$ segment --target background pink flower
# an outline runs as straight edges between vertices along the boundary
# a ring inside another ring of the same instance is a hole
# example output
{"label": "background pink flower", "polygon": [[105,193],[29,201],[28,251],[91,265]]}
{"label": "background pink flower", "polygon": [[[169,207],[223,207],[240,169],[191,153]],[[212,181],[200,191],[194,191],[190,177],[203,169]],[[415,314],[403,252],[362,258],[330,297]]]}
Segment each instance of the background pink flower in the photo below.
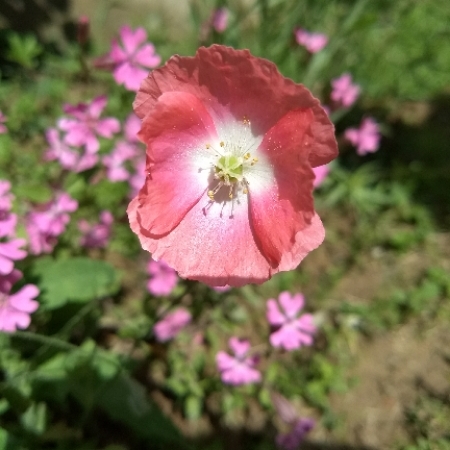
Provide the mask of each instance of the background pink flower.
{"label": "background pink flower", "polygon": [[131,159],[136,155],[136,146],[125,141],[119,141],[111,152],[110,154],[104,156],[102,160],[107,169],[107,178],[113,182],[129,180],[130,173],[125,166],[125,163]]}
{"label": "background pink flower", "polygon": [[64,105],[64,112],[73,118],[62,117],[58,122],[58,127],[67,133],[64,137],[64,143],[77,147],[80,146],[85,146],[87,152],[92,153],[97,152],[100,146],[97,136],[110,138],[120,130],[120,123],[117,119],[112,117],[100,119],[101,114],[106,105],[107,101],[106,96],[98,96],[90,103],[80,103],[76,105]]}
{"label": "background pink flower", "polygon": [[316,53],[323,49],[327,45],[328,39],[325,34],[317,33],[311,33],[301,28],[300,28],[295,31],[295,35],[297,43],[305,47],[309,53]]}
{"label": "background pink flower", "polygon": [[372,153],[378,150],[381,137],[379,126],[375,120],[371,117],[366,117],[361,123],[359,128],[350,128],[345,131],[345,136],[357,149],[357,153],[362,156],[368,153]]}
{"label": "background pink flower", "polygon": [[156,261],[152,259],[148,262],[147,270],[150,275],[150,279],[147,284],[147,288],[149,292],[156,296],[162,296],[169,295],[175,287],[178,281],[178,276],[175,270],[170,267],[163,261]]}
{"label": "background pink flower", "polygon": [[332,80],[332,86],[331,99],[342,104],[345,107],[349,107],[354,104],[358,97],[360,92],[360,86],[356,84],[353,84],[351,74],[345,73],[340,77]]}
{"label": "background pink flower", "polygon": [[142,28],[138,28],[134,31],[128,26],[123,26],[120,31],[120,45],[117,41],[113,41],[111,50],[109,56],[114,66],[113,73],[114,78],[118,84],[123,84],[127,90],[137,91],[143,79],[148,75],[149,69],[156,67],[161,63],[161,57],[155,51],[153,44],[147,42],[147,32]]}
{"label": "background pink flower", "polygon": [[15,269],[9,276],[0,275],[0,331],[7,332],[14,332],[18,328],[23,329],[27,328],[31,322],[30,314],[37,310],[39,304],[34,300],[39,294],[38,288],[34,285],[28,284],[24,286],[18,291],[12,294],[10,292],[12,285],[23,275]]}
{"label": "background pink flower", "polygon": [[161,320],[156,323],[153,330],[156,338],[159,342],[165,342],[174,338],[184,327],[190,323],[192,316],[185,308],[179,308],[169,313]]}
{"label": "background pink flower", "polygon": [[78,202],[70,197],[67,193],[62,192],[57,194],[54,200],[29,213],[26,218],[26,227],[29,239],[30,250],[32,254],[48,253],[52,251],[56,242],[56,237],[63,233],[70,219],[69,213],[75,211],[78,207]]}
{"label": "background pink flower", "polygon": [[228,9],[224,7],[219,7],[221,8],[218,8],[213,11],[212,18],[211,22],[214,29],[217,33],[223,33],[226,29],[228,25],[229,13]]}
{"label": "background pink flower", "polygon": [[81,246],[89,248],[102,248],[107,246],[111,235],[111,227],[113,220],[112,214],[108,211],[102,211],[100,214],[100,219],[99,223],[91,224],[85,220],[80,220],[78,223],[78,229],[83,233],[80,241]]}
{"label": "background pink flower", "polygon": [[127,118],[125,122],[124,129],[126,140],[131,143],[135,143],[139,142],[139,138],[138,140],[137,135],[141,127],[141,120],[133,113],[127,117]]}
{"label": "background pink flower", "polygon": [[313,185],[315,189],[316,188],[320,186],[328,175],[330,170],[330,169],[328,165],[323,165],[313,168],[313,170],[315,177]]}
{"label": "background pink flower", "polygon": [[255,369],[258,359],[256,356],[247,356],[250,348],[250,342],[247,340],[241,340],[233,336],[229,341],[229,346],[235,356],[230,356],[227,352],[219,351],[216,356],[216,364],[221,374],[221,378],[224,383],[237,386],[240,385],[253,383],[261,381],[261,373]]}
{"label": "background pink flower", "polygon": [[304,298],[302,294],[298,294],[292,295],[288,292],[284,291],[278,296],[278,302],[274,299],[269,299],[267,303],[267,315],[268,322],[277,329],[270,336],[270,342],[272,346],[284,348],[289,351],[299,348],[303,345],[310,345],[314,342],[312,336],[316,330],[313,320],[313,316],[309,314],[298,315],[304,306]]}
{"label": "background pink flower", "polygon": [[6,121],[7,120],[5,115],[0,110],[0,134],[3,134],[7,132],[7,128],[4,124]]}

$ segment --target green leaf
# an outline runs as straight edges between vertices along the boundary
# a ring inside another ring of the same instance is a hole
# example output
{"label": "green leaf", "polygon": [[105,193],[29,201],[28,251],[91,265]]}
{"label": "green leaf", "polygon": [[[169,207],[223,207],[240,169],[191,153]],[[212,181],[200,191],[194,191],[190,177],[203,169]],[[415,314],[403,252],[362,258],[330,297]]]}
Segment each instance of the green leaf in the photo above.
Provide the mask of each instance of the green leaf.
{"label": "green leaf", "polygon": [[47,411],[46,404],[42,402],[31,404],[29,408],[22,414],[20,419],[21,423],[25,430],[31,433],[36,435],[40,435],[44,432],[46,428],[47,418]]}
{"label": "green leaf", "polygon": [[183,440],[174,426],[161,412],[158,407],[150,402],[144,389],[139,383],[122,373],[113,380],[106,382],[97,398],[97,404],[113,419],[125,424],[141,436],[148,439],[153,443],[156,440],[167,443],[177,444],[179,449],[186,448]]}
{"label": "green leaf", "polygon": [[32,269],[32,274],[40,278],[39,285],[42,293],[41,300],[47,309],[52,309],[60,307],[70,302],[84,303],[94,299],[113,294],[118,288],[118,276],[114,268],[109,264],[103,261],[95,260],[83,257],[79,257],[63,260],[56,260],[49,257],[41,259],[35,263]]}
{"label": "green leaf", "polygon": [[18,446],[18,443],[16,439],[4,429],[0,427],[0,450],[20,450],[23,448]]}

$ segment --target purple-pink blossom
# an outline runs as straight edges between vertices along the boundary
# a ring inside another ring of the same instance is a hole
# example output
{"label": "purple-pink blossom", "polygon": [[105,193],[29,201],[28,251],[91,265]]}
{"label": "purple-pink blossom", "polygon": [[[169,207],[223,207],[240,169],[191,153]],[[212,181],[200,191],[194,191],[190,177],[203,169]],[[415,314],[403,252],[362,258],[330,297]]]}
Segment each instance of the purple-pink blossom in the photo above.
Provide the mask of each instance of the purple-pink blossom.
{"label": "purple-pink blossom", "polygon": [[330,170],[329,165],[322,165],[312,168],[312,169],[314,173],[315,177],[313,184],[314,188],[316,188],[320,186],[328,175]]}
{"label": "purple-pink blossom", "polygon": [[99,222],[95,224],[91,224],[85,220],[78,221],[78,228],[82,234],[80,245],[87,248],[103,248],[107,246],[111,235],[111,227],[113,220],[112,214],[108,211],[102,211],[100,214]]}
{"label": "purple-pink blossom", "polygon": [[129,180],[129,184],[131,189],[130,194],[129,193],[130,198],[134,198],[138,193],[144,184],[146,176],[146,164],[145,157],[137,158],[134,162],[134,173],[130,176]]}
{"label": "purple-pink blossom", "polygon": [[[26,239],[11,239],[4,242],[0,242],[0,275],[6,275],[12,272],[14,265],[14,261],[23,259],[27,256],[27,252],[20,247],[26,246]],[[5,236],[0,235],[0,239]]]}
{"label": "purple-pink blossom", "polygon": [[108,179],[113,182],[129,180],[130,173],[125,166],[125,163],[131,159],[136,155],[136,149],[135,145],[124,141],[119,141],[111,152],[110,154],[104,156],[102,160],[107,169],[107,173],[106,174]]}
{"label": "purple-pink blossom", "polygon": [[328,41],[328,37],[324,34],[320,33],[312,33],[300,28],[295,31],[295,37],[298,44],[304,46],[308,52],[312,53],[316,53],[323,49],[327,45]]}
{"label": "purple-pink blossom", "polygon": [[372,153],[378,150],[381,136],[378,123],[371,117],[365,117],[361,123],[359,128],[350,128],[345,131],[345,137],[356,147],[358,155],[364,155],[368,153]]}
{"label": "purple-pink blossom", "polygon": [[91,103],[80,103],[76,105],[72,105],[66,104],[63,111],[71,117],[64,117],[58,120],[58,127],[66,133],[63,140],[66,144],[77,147],[84,146],[87,152],[92,154],[98,151],[100,146],[98,136],[106,138],[110,138],[120,130],[120,123],[117,118],[110,117],[101,119],[100,116],[107,103],[107,96],[100,96],[93,99]]}
{"label": "purple-pink blossom", "polygon": [[26,219],[26,227],[29,238],[30,249],[32,254],[48,253],[52,251],[56,242],[56,237],[63,233],[70,219],[69,213],[75,211],[78,207],[77,201],[71,198],[67,193],[62,192],[57,194],[54,200],[29,213]]}
{"label": "purple-pink blossom", "polygon": [[19,271],[13,270],[9,275],[0,275],[0,331],[12,333],[18,329],[24,329],[28,327],[31,321],[30,314],[37,310],[39,304],[34,300],[39,294],[39,290],[35,285],[29,284],[25,285],[18,291],[11,294],[11,287],[23,276]]}
{"label": "purple-pink blossom", "polygon": [[153,329],[156,339],[160,342],[165,342],[172,339],[186,326],[190,323],[192,317],[190,313],[186,309],[182,308],[177,308],[177,309],[165,315],[165,317],[156,323]]}
{"label": "purple-pink blossom", "polygon": [[331,99],[336,102],[340,103],[343,107],[349,107],[354,104],[358,97],[360,93],[360,86],[352,82],[352,77],[350,73],[346,73],[341,76],[331,81],[332,86]]}
{"label": "purple-pink blossom", "polygon": [[137,134],[140,130],[141,126],[141,121],[138,117],[138,116],[133,113],[131,113],[127,118],[125,121],[124,128],[125,137],[127,141],[131,143],[135,143],[140,142],[138,138],[137,139]]}
{"label": "purple-pink blossom", "polygon": [[0,134],[3,134],[7,132],[7,127],[3,124],[5,123],[7,119],[5,115],[0,110]]}
{"label": "purple-pink blossom", "polygon": [[229,340],[229,346],[235,356],[232,356],[223,351],[219,351],[216,356],[216,361],[217,367],[221,375],[221,379],[224,383],[237,386],[240,385],[254,383],[261,381],[261,373],[254,367],[257,365],[259,358],[254,355],[249,355],[250,343],[248,340],[241,340],[235,337],[231,337]]}
{"label": "purple-pink blossom", "polygon": [[313,428],[315,424],[315,420],[308,418],[299,418],[292,426],[291,430],[287,433],[283,434],[279,434],[276,438],[276,442],[278,447],[285,450],[296,450],[299,448],[305,437]]}
{"label": "purple-pink blossom", "polygon": [[178,276],[175,270],[168,266],[163,260],[156,261],[152,259],[148,262],[147,268],[150,278],[147,284],[147,288],[150,293],[156,296],[164,296],[169,295],[178,283]]}
{"label": "purple-pink blossom", "polygon": [[283,348],[288,351],[300,348],[301,346],[313,344],[313,335],[316,330],[312,314],[299,314],[304,305],[304,296],[300,293],[292,295],[289,292],[285,291],[280,293],[278,300],[273,299],[269,299],[267,303],[267,312],[266,314],[269,324],[276,329],[270,334],[270,342],[272,346]]}
{"label": "purple-pink blossom", "polygon": [[113,75],[116,82],[124,85],[126,89],[133,91],[137,91],[143,79],[147,76],[149,69],[157,67],[161,63],[161,58],[155,51],[153,44],[147,42],[147,32],[142,28],[138,28],[133,31],[129,26],[123,26],[120,30],[120,43],[116,40],[113,41],[110,52],[104,59],[110,62],[113,68]]}
{"label": "purple-pink blossom", "polygon": [[212,26],[217,33],[223,33],[226,29],[228,25],[229,14],[229,10],[227,8],[223,7],[218,7],[220,8],[215,9],[212,14],[211,21]]}
{"label": "purple-pink blossom", "polygon": [[292,402],[281,395],[274,392],[271,396],[272,401],[279,418],[289,426],[289,431],[283,434],[279,434],[276,439],[276,442],[279,447],[285,450],[297,450],[304,439],[305,435],[314,427],[315,421],[309,418],[301,417]]}
{"label": "purple-pink blossom", "polygon": [[6,180],[0,180],[0,237],[10,236],[14,236],[17,220],[17,216],[11,212],[12,202],[14,198],[13,194],[10,192],[11,186],[10,182]]}

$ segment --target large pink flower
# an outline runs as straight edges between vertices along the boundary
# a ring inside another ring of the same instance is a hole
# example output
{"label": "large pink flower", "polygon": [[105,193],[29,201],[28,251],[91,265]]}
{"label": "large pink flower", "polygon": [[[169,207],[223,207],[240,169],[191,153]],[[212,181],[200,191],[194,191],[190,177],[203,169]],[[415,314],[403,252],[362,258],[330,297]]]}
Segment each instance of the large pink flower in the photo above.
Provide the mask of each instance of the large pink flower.
{"label": "large pink flower", "polygon": [[152,253],[155,259],[163,259],[183,277],[200,280],[213,286],[240,286],[251,282],[260,283],[268,279],[276,272],[294,269],[307,254],[321,244],[324,238],[324,228],[314,209],[312,194],[314,176],[311,168],[330,162],[338,154],[333,125],[319,103],[305,87],[281,76],[274,64],[266,60],[254,57],[248,51],[216,45],[208,48],[200,48],[195,57],[173,56],[165,66],[152,72],[142,84],[134,104],[136,113],[143,121],[139,137],[147,146],[147,177],[144,185],[128,209],[131,227],[138,236],[143,247]]}

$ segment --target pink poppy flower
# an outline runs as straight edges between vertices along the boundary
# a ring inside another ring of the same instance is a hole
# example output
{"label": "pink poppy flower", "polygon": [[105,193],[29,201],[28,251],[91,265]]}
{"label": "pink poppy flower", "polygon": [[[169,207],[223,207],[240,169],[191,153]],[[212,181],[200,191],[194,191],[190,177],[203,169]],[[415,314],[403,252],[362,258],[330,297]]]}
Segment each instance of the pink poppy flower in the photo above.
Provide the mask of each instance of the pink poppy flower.
{"label": "pink poppy flower", "polygon": [[128,26],[123,26],[120,31],[121,46],[117,41],[113,41],[111,50],[108,56],[112,63],[113,67],[113,74],[114,78],[118,84],[123,84],[127,90],[137,91],[142,81],[147,75],[150,69],[158,66],[161,62],[161,58],[155,51],[153,44],[147,42],[147,32],[142,28],[138,28],[134,31]]}
{"label": "pink poppy flower", "polygon": [[315,189],[316,188],[320,186],[328,175],[330,170],[330,169],[328,165],[323,165],[313,168],[313,170],[315,177],[313,185]]}
{"label": "pink poppy flower", "polygon": [[249,356],[250,342],[247,340],[241,340],[233,336],[229,341],[229,346],[235,356],[230,356],[227,352],[219,351],[216,356],[216,362],[218,369],[221,374],[221,379],[224,383],[237,386],[239,385],[255,383],[261,381],[261,374],[255,367],[258,361],[258,356]]}
{"label": "pink poppy flower", "polygon": [[163,259],[183,277],[202,281],[212,286],[241,286],[248,283],[261,283],[277,272],[294,269],[307,254],[321,244],[324,238],[324,229],[314,209],[312,194],[314,176],[311,168],[330,162],[337,154],[334,127],[318,102],[305,87],[281,76],[275,65],[266,60],[254,57],[248,51],[215,45],[208,48],[200,48],[195,57],[173,56],[164,67],[153,71],[143,83],[134,104],[136,113],[143,121],[139,136],[147,146],[147,176],[143,187],[128,209],[131,227],[138,236],[144,249],[150,251],[156,259]]}
{"label": "pink poppy flower", "polygon": [[170,340],[174,338],[184,327],[190,323],[192,316],[185,308],[179,308],[169,313],[161,320],[156,323],[153,330],[156,338],[159,342],[165,342]]}
{"label": "pink poppy flower", "polygon": [[381,136],[378,123],[371,117],[366,117],[361,123],[359,129],[355,128],[350,128],[345,131],[345,136],[357,149],[358,155],[364,155],[368,153],[372,153],[378,150]]}
{"label": "pink poppy flower", "polygon": [[322,50],[326,46],[328,42],[328,38],[325,34],[317,33],[312,33],[300,28],[295,31],[295,37],[298,44],[304,46],[308,52],[312,53],[316,53]]}
{"label": "pink poppy flower", "polygon": [[332,86],[331,99],[342,104],[345,107],[349,107],[354,104],[358,97],[360,92],[360,86],[352,83],[352,77],[349,73],[345,73],[340,77],[332,80]]}
{"label": "pink poppy flower", "polygon": [[12,294],[10,292],[12,285],[23,275],[15,269],[12,273],[6,276],[0,276],[0,331],[10,333],[20,329],[24,329],[28,327],[31,321],[30,314],[36,311],[39,305],[34,299],[39,295],[39,289],[34,285],[28,284],[24,286],[18,291]]}
{"label": "pink poppy flower", "polygon": [[221,7],[214,10],[212,15],[212,19],[211,20],[212,26],[217,33],[223,33],[226,29],[228,25],[229,13],[228,9],[224,7]]}
{"label": "pink poppy flower", "polygon": [[175,270],[170,267],[163,261],[156,261],[152,259],[148,264],[147,269],[150,276],[150,279],[147,284],[147,288],[150,293],[156,296],[164,296],[169,295],[178,283],[178,276]]}
{"label": "pink poppy flower", "polygon": [[78,223],[78,229],[82,232],[82,237],[80,243],[81,247],[94,248],[103,248],[107,246],[111,235],[111,226],[113,222],[113,215],[108,211],[102,211],[100,214],[100,219],[99,223],[91,224],[85,220],[80,220]]}
{"label": "pink poppy flower", "polygon": [[6,126],[3,124],[5,123],[7,119],[5,115],[0,110],[0,134],[3,134],[7,132],[8,131]]}
{"label": "pink poppy flower", "polygon": [[315,424],[313,419],[301,417],[294,406],[289,400],[277,393],[272,393],[271,398],[280,419],[288,425],[290,429],[287,433],[277,435],[276,440],[277,446],[285,450],[297,450],[307,434],[311,431]]}
{"label": "pink poppy flower", "polygon": [[276,330],[270,336],[270,342],[272,346],[284,348],[289,351],[299,348],[304,345],[310,345],[314,342],[312,336],[316,330],[313,320],[313,316],[309,314],[298,315],[304,306],[304,298],[302,294],[296,294],[291,296],[290,292],[281,292],[278,298],[278,302],[274,299],[269,299],[267,303],[267,320]]}
{"label": "pink poppy flower", "polygon": [[92,154],[98,151],[100,145],[97,136],[110,138],[120,130],[120,123],[117,119],[112,117],[100,119],[100,116],[107,103],[107,98],[104,96],[98,96],[90,103],[80,103],[76,105],[64,105],[64,112],[73,118],[62,117],[58,122],[58,127],[67,133],[64,138],[64,142],[69,145],[77,147],[84,146],[87,152]]}

